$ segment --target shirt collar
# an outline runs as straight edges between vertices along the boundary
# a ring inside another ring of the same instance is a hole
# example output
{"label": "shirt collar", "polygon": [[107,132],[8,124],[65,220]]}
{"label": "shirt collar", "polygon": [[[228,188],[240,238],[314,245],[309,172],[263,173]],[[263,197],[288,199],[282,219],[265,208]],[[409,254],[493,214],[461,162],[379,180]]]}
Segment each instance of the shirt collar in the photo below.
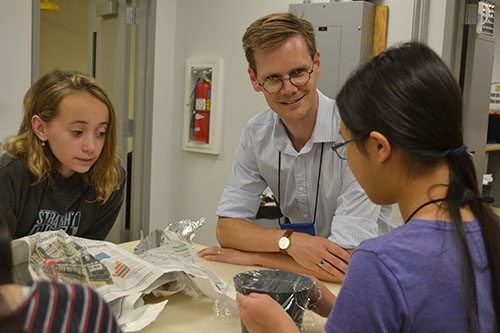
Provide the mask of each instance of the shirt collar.
{"label": "shirt collar", "polygon": [[[304,152],[309,151],[314,143],[335,142],[342,141],[340,134],[340,118],[335,101],[327,97],[317,89],[318,101],[318,113],[317,111],[315,126],[310,140],[306,144],[303,149]],[[295,150],[288,136],[286,128],[280,117],[275,114],[275,119],[272,137],[276,148],[284,153],[295,154]]]}
{"label": "shirt collar", "polygon": [[314,143],[331,142],[341,141],[340,132],[340,118],[337,107],[335,101],[327,97],[317,90],[319,100],[318,103],[318,111],[316,120],[315,127],[312,134],[312,140]]}

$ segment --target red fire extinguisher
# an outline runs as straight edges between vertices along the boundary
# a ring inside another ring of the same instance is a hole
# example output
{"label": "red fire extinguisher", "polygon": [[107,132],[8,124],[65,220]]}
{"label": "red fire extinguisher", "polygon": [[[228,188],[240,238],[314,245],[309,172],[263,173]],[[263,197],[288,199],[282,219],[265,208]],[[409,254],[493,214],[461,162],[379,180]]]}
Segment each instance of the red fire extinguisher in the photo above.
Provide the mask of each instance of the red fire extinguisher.
{"label": "red fire extinguisher", "polygon": [[209,79],[204,77],[197,85],[196,89],[195,104],[195,120],[194,137],[195,141],[203,142],[208,143],[209,139],[210,106],[211,96],[211,84]]}

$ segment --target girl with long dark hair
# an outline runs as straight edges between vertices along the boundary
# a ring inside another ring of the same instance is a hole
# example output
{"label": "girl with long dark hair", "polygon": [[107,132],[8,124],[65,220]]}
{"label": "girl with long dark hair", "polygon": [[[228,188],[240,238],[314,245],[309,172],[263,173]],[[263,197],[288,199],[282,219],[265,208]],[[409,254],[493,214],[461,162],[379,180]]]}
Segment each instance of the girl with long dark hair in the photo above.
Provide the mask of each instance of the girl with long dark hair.
{"label": "girl with long dark hair", "polygon": [[[337,299],[318,281],[324,296],[316,303],[316,312],[329,317],[325,326],[326,332],[500,332],[500,229],[499,218],[493,214],[481,196],[472,159],[463,140],[461,92],[453,76],[439,56],[428,47],[417,43],[409,43],[383,52],[353,73],[337,96],[337,103],[342,120],[341,131],[344,141],[331,147],[345,156],[354,175],[374,203],[382,205],[398,203],[405,224],[386,235],[365,241],[354,251],[340,292]],[[298,329],[279,305],[267,296],[254,294],[247,296],[237,294],[240,313],[247,328],[254,333],[268,331],[272,328],[273,332],[291,332]]]}

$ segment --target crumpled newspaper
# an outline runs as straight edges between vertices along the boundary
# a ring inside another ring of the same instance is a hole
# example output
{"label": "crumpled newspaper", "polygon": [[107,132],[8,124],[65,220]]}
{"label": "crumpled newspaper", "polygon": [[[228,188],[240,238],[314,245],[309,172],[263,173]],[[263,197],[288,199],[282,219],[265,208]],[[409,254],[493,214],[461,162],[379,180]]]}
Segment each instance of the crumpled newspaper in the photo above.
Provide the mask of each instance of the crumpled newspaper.
{"label": "crumpled newspaper", "polygon": [[170,223],[165,229],[175,232],[180,239],[192,243],[193,238],[195,237],[196,233],[203,225],[206,221],[206,217],[204,216],[196,221],[192,221],[188,219]]}

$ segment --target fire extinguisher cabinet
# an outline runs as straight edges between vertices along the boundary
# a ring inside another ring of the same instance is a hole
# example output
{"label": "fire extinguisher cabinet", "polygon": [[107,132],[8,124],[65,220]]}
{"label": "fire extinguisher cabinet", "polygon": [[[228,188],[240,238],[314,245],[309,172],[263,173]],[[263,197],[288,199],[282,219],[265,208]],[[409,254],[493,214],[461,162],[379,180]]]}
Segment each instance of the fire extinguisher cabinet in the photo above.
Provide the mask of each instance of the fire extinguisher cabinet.
{"label": "fire extinguisher cabinet", "polygon": [[222,85],[223,61],[219,58],[206,59],[192,58],[186,59],[185,94],[184,124],[183,135],[183,149],[187,151],[212,154],[219,154],[221,141],[222,101]]}

